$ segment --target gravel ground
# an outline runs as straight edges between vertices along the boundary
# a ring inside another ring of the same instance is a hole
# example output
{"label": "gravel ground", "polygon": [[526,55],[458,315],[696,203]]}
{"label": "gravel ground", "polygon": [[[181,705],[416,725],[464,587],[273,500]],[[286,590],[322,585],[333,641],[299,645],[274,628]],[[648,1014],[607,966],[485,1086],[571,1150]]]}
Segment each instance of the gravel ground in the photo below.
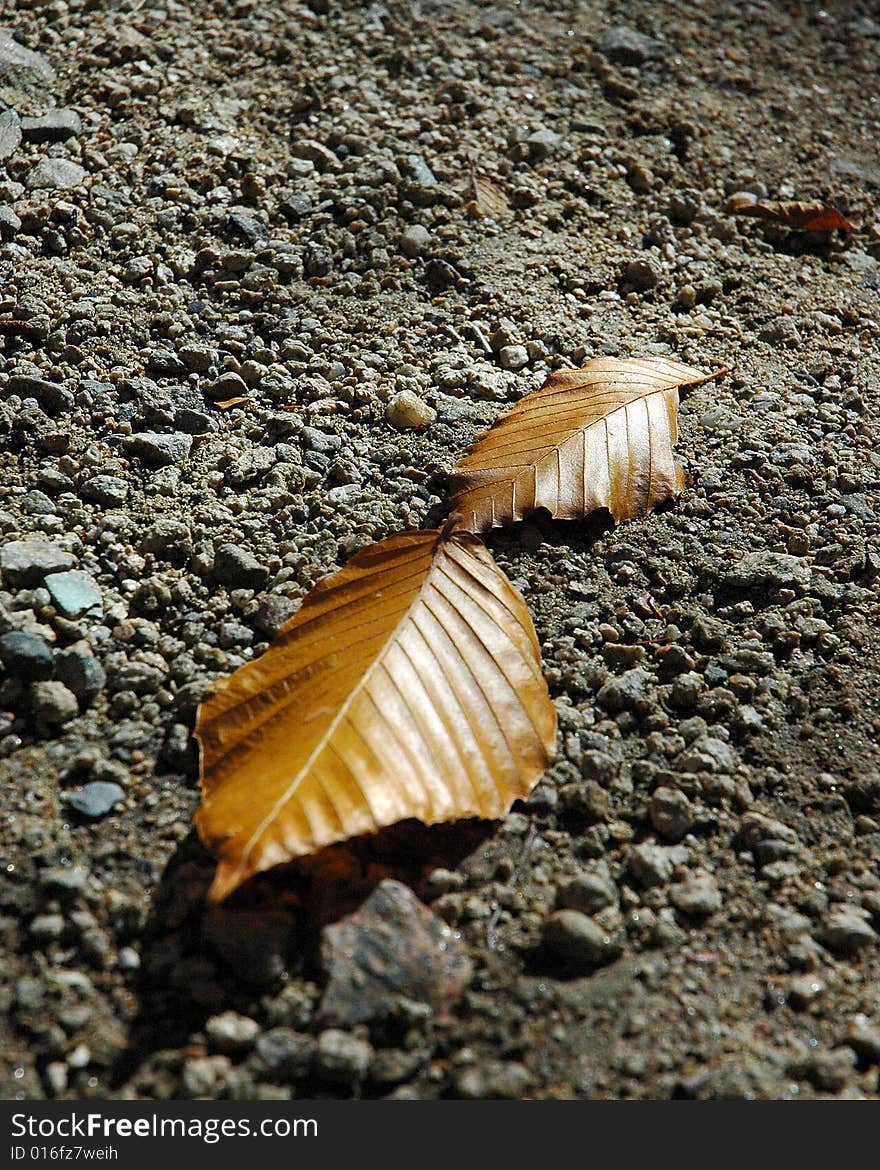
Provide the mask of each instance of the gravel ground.
{"label": "gravel ground", "polygon": [[[880,15],[873,4],[609,2],[176,3],[6,0],[0,11],[0,315],[22,325],[0,327],[0,789],[2,793],[2,1094],[6,1097],[788,1098],[880,1096],[880,767],[878,763],[878,339]],[[679,446],[690,484],[679,502],[636,524],[526,522],[489,542],[533,611],[561,724],[558,763],[501,825],[399,830],[253,882],[234,905],[205,912],[211,864],[190,831],[198,796],[192,718],[209,683],[262,652],[304,593],[363,543],[443,517],[447,469],[498,414],[557,368],[597,355],[667,355],[730,374],[685,396]],[[728,195],[742,190],[779,199],[828,198],[863,226],[848,238],[800,236],[724,213]],[[511,210],[495,219],[474,215],[473,172],[504,186]]]}

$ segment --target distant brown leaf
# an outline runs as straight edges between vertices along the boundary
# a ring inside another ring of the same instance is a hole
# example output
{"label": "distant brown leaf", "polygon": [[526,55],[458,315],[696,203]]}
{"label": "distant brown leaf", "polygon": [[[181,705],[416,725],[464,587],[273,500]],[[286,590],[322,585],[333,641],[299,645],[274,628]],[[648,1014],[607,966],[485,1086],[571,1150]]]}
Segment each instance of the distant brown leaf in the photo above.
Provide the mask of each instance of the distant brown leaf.
{"label": "distant brown leaf", "polygon": [[856,231],[858,225],[849,221],[834,207],[823,202],[775,201],[759,202],[741,194],[733,196],[728,200],[727,209],[729,213],[753,217],[776,223],[791,230],[807,232],[824,232],[836,230]]}
{"label": "distant brown leaf", "polygon": [[473,215],[482,218],[488,218],[501,219],[510,213],[510,203],[504,188],[501,183],[475,170],[471,176],[473,191],[473,198],[468,207]]}
{"label": "distant brown leaf", "polygon": [[607,508],[616,522],[641,516],[666,498],[677,496],[684,484],[683,472],[672,456],[677,434],[678,387],[699,384],[721,375],[723,370],[708,374],[666,358],[630,359],[601,358],[589,361],[581,369],[552,372],[542,388],[524,398],[477,443],[451,472],[452,506],[462,515],[464,527],[475,532],[522,518],[537,508],[546,508],[555,518],[579,519],[599,508]]}
{"label": "distant brown leaf", "polygon": [[317,585],[265,654],[220,683],[199,709],[196,733],[202,748],[202,803],[196,818],[201,838],[220,860],[210,895],[218,902],[254,874],[335,842],[413,817],[430,824],[467,817],[501,818],[514,800],[527,794],[553,755],[556,717],[541,672],[538,642],[525,604],[478,539],[447,524],[443,530],[405,532],[360,550],[345,568]]}
{"label": "distant brown leaf", "polygon": [[215,402],[215,405],[220,409],[225,411],[236,406],[248,404],[253,400],[246,396],[239,396]]}

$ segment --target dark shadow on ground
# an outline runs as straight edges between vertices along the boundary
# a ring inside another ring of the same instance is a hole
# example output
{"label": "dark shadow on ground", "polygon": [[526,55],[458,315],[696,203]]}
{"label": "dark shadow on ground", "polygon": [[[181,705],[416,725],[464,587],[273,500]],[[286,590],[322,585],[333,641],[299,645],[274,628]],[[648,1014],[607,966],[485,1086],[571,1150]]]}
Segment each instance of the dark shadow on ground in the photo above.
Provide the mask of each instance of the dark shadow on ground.
{"label": "dark shadow on ground", "polygon": [[455,867],[494,833],[494,823],[474,819],[430,827],[408,820],[380,832],[325,849],[314,856],[254,877],[219,906],[211,906],[206,897],[215,866],[194,831],[180,844],[168,864],[157,888],[144,934],[140,970],[135,990],[140,1007],[129,1033],[129,1046],[112,1071],[114,1087],[122,1086],[149,1056],[163,1049],[183,1049],[211,1016],[230,1010],[249,1015],[260,1011],[260,998],[281,988],[289,975],[301,975],[321,983],[320,940],[322,928],[356,909],[381,880],[392,878],[409,885],[419,895],[427,875],[434,869]]}

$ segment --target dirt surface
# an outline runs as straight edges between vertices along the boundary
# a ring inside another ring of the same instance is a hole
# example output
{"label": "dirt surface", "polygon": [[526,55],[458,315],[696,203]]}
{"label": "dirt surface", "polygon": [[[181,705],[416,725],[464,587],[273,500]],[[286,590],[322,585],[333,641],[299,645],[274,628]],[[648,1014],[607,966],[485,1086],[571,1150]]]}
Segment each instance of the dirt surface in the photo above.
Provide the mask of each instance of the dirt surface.
{"label": "dirt surface", "polygon": [[[2,1094],[6,1097],[792,1097],[880,1095],[880,809],[878,643],[878,341],[880,14],[874,4],[720,3],[170,3],[4,3],[1,8],[0,141],[0,650],[0,790],[2,794]],[[532,796],[499,825],[409,830],[327,852],[306,869],[263,877],[226,908],[205,911],[212,864],[190,831],[198,796],[192,719],[206,687],[264,649],[306,591],[363,543],[444,517],[447,469],[502,411],[558,368],[601,355],[666,355],[729,375],[683,396],[679,450],[690,480],[680,500],[635,524],[529,522],[492,535],[489,546],[531,606],[560,723],[559,758]],[[725,212],[728,196],[743,191],[773,199],[827,199],[862,226],[852,234],[804,236]],[[384,878],[412,888],[429,916],[397,884],[383,884],[390,1001],[366,1006],[352,974],[371,938],[370,895]],[[474,214],[474,171],[507,193],[509,213]],[[408,960],[454,952],[430,992],[407,976]]]}

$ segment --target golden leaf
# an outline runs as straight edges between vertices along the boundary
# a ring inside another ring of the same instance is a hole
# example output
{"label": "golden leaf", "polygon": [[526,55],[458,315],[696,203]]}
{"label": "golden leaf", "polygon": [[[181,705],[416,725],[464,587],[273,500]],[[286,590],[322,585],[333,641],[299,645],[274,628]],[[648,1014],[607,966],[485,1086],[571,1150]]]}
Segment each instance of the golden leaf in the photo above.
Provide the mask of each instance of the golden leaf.
{"label": "golden leaf", "polygon": [[728,201],[727,209],[730,214],[749,216],[776,223],[791,230],[807,232],[824,232],[836,230],[857,231],[858,225],[849,221],[834,207],[821,201],[810,202],[792,201],[758,201],[745,194],[733,195]]}
{"label": "golden leaf", "polygon": [[462,515],[463,528],[476,532],[519,519],[541,507],[557,518],[578,519],[599,508],[607,508],[616,522],[642,516],[663,500],[677,495],[684,485],[683,470],[674,461],[673,448],[677,435],[678,386],[699,384],[723,374],[724,370],[707,374],[666,358],[632,359],[597,358],[578,369],[553,372],[541,389],[524,398],[472,447],[451,473],[452,506]]}
{"label": "golden leaf", "polygon": [[317,585],[265,654],[221,682],[200,708],[195,732],[202,747],[202,803],[195,820],[203,842],[220,859],[210,896],[220,901],[254,874],[335,842],[413,817],[430,824],[468,817],[498,818],[531,789],[553,754],[556,719],[541,671],[539,646],[526,605],[478,539],[447,524],[445,529],[402,533],[360,550],[345,568]]}

